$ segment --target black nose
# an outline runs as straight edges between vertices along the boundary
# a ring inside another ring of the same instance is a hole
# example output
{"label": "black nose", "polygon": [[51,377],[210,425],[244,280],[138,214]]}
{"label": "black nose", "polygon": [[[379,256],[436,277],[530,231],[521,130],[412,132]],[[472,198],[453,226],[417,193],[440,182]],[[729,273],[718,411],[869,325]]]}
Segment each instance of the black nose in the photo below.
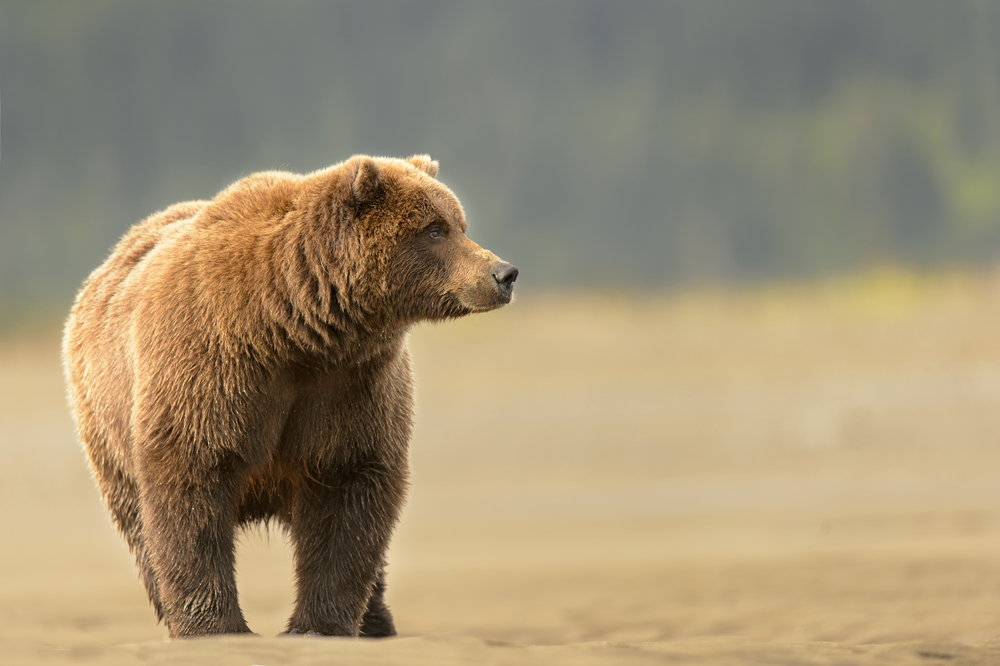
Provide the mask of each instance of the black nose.
{"label": "black nose", "polygon": [[518,269],[504,261],[494,267],[493,276],[499,288],[505,295],[509,295],[512,291],[514,282],[518,275]]}

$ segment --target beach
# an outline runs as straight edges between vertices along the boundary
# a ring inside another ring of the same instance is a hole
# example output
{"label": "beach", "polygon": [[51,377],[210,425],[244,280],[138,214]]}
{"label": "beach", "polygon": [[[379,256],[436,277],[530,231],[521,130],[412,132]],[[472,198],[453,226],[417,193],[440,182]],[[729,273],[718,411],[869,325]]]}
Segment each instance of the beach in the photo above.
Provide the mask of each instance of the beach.
{"label": "beach", "polygon": [[279,527],[258,528],[241,535],[237,558],[241,604],[255,636],[169,641],[146,599],[128,551],[105,513],[66,409],[57,329],[9,339],[0,346],[0,658],[4,663],[411,664],[636,664],[684,662],[714,664],[1000,664],[1000,281],[996,277],[888,272],[812,285],[646,295],[531,293],[500,312],[417,328],[411,334],[417,404],[410,494],[389,553],[387,597],[400,637],[382,640],[278,636],[292,608],[291,551]]}

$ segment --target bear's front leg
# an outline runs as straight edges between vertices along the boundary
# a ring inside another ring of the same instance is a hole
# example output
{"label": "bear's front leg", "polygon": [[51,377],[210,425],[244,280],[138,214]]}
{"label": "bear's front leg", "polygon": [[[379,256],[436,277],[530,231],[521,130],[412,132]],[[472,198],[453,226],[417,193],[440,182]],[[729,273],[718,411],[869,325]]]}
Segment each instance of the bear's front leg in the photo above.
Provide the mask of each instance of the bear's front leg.
{"label": "bear's front leg", "polygon": [[169,454],[145,452],[140,456],[141,504],[144,538],[149,548],[150,562],[156,577],[165,621],[172,638],[231,633],[250,633],[239,606],[235,575],[235,491],[238,486],[238,467],[226,464],[202,465],[188,459],[181,452],[184,447],[170,447]]}
{"label": "bear's front leg", "polygon": [[[295,608],[287,627],[289,633],[312,633],[335,636],[359,636],[369,606],[405,492],[405,470],[381,463],[356,465],[306,481],[297,494],[290,530],[294,548],[297,595]],[[393,635],[392,621],[378,589],[375,612],[381,619],[379,635]]]}

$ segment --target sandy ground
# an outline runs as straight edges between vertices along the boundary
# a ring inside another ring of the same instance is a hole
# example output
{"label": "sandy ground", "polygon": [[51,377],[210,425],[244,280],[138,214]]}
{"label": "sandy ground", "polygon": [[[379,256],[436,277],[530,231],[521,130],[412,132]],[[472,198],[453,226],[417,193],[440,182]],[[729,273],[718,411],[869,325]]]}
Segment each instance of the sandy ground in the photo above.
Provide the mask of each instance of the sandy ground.
{"label": "sandy ground", "polygon": [[240,601],[257,636],[168,642],[147,603],[127,551],[104,514],[64,406],[56,333],[0,347],[0,663],[417,664],[632,664],[687,662],[714,664],[1000,664],[1000,280],[956,277],[928,279],[888,274],[830,285],[734,294],[685,294],[660,298],[530,295],[499,313],[416,330],[411,338],[418,380],[417,426],[412,448],[413,488],[390,554],[389,597],[401,636],[388,641],[277,637],[291,608],[290,553],[279,531],[244,535],[239,553]]}

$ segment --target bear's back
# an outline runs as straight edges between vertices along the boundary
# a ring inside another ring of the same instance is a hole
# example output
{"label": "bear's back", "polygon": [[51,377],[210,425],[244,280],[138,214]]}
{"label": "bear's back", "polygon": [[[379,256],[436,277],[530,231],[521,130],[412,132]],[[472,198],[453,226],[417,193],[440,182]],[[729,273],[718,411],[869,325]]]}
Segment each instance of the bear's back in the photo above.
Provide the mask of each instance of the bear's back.
{"label": "bear's back", "polygon": [[207,205],[209,201],[190,201],[176,204],[151,216],[132,227],[116,245],[109,256],[88,278],[78,296],[67,325],[67,342],[76,337],[95,333],[114,318],[109,309],[115,296],[120,293],[122,285],[141,261],[153,251],[172,227],[190,221]]}

